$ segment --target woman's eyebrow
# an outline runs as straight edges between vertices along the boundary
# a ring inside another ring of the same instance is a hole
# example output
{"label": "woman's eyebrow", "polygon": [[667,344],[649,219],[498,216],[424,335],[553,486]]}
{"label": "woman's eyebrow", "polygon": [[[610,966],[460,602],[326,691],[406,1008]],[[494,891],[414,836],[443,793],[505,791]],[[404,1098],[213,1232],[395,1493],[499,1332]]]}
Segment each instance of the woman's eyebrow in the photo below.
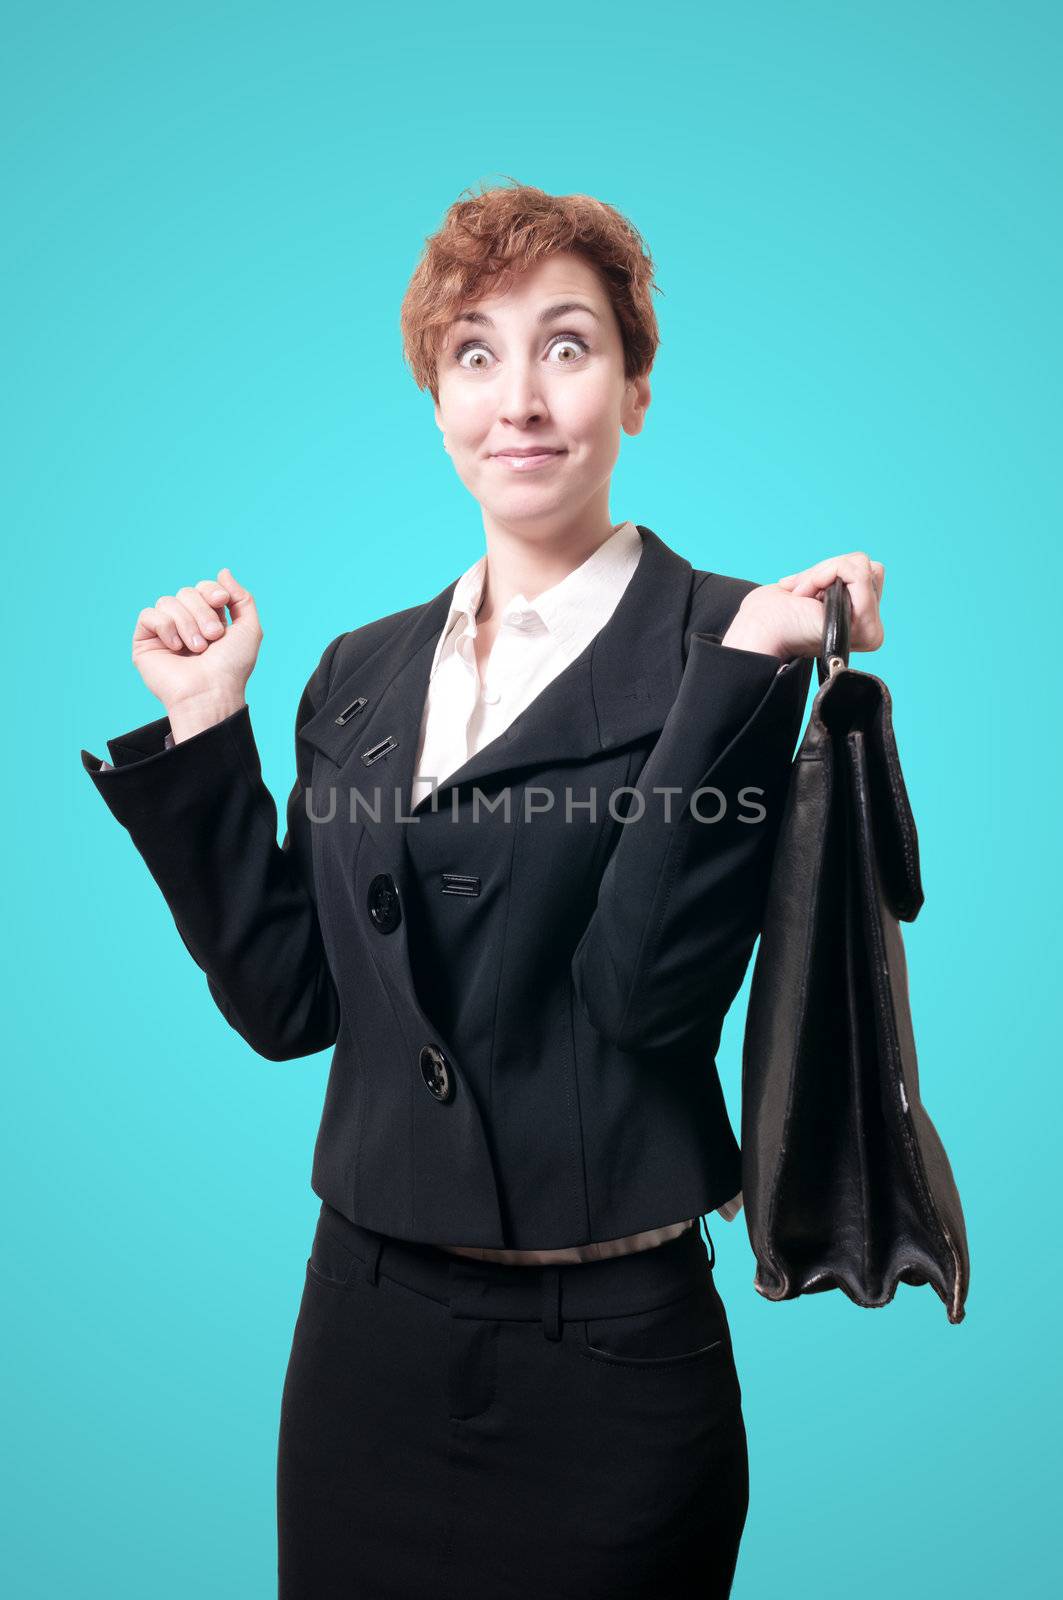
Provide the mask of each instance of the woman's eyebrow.
{"label": "woman's eyebrow", "polygon": [[[536,320],[537,324],[542,325],[577,311],[585,312],[597,320],[601,320],[592,307],[583,302],[575,300],[559,303],[540,312]],[[489,327],[495,326],[492,319],[484,313],[471,310],[463,310],[452,319],[451,327],[463,322]]]}

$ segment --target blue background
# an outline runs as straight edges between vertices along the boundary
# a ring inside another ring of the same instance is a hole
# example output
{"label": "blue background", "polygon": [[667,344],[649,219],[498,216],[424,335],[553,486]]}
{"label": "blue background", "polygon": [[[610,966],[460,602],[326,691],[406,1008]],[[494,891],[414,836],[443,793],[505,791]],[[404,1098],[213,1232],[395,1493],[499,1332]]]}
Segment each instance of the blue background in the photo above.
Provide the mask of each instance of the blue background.
{"label": "blue background", "polygon": [[[905,934],[925,1102],[946,1141],[966,1209],[973,1263],[967,1321],[953,1328],[932,1290],[903,1287],[888,1309],[864,1312],[835,1293],[777,1306],[758,1297],[744,1221],[711,1225],[745,1393],[753,1489],[735,1596],[1038,1596],[1053,1587],[1057,1544],[1059,1059],[1058,648],[1060,349],[1060,7],[1033,3],[541,5],[506,16],[486,5],[9,3],[3,19],[3,518],[6,532],[8,1092],[2,1125],[7,1284],[2,1589],[18,1598],[267,1597],[275,1592],[274,1468],[280,1392],[317,1206],[308,1179],[329,1054],[279,1066],[257,1059],[216,1010],[143,863],[82,772],[79,751],[160,713],[128,659],[135,615],[160,594],[229,566],[257,597],[266,637],[248,695],[268,783],[281,804],[292,782],[295,699],[326,643],[342,630],[431,597],[482,552],[482,525],[400,356],[398,305],[425,238],[465,186],[508,174],[554,192],[589,191],[630,215],[655,254],[662,338],[646,431],[624,442],[610,511],[646,523],[697,565],[766,582],[830,554],[862,548],[886,563],[885,647],[856,661],[887,680],[923,854],[926,908]],[[737,1127],[744,989],[729,1018],[721,1068]]]}

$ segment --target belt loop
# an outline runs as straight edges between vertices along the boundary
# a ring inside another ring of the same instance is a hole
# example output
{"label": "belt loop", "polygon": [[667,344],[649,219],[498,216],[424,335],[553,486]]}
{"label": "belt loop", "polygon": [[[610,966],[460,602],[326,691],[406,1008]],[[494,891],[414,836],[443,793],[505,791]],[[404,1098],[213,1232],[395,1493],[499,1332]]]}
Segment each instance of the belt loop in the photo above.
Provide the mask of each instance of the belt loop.
{"label": "belt loop", "polygon": [[542,1315],[544,1336],[553,1341],[561,1338],[560,1319],[560,1267],[546,1264],[542,1269]]}
{"label": "belt loop", "polygon": [[365,1261],[365,1279],[371,1284],[376,1285],[378,1281],[380,1257],[384,1243],[384,1235],[377,1235],[370,1244],[367,1257]]}
{"label": "belt loop", "polygon": [[702,1216],[699,1221],[704,1237],[708,1244],[710,1253],[708,1265],[710,1271],[714,1268],[715,1262],[715,1250],[713,1241],[708,1228],[706,1217]]}

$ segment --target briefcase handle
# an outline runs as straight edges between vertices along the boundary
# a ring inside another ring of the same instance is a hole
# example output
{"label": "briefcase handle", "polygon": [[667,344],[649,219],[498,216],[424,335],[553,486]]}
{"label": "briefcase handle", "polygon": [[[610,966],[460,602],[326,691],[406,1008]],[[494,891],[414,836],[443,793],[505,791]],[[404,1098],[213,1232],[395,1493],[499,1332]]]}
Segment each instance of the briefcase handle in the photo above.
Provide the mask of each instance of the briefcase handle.
{"label": "briefcase handle", "polygon": [[824,608],[825,614],[822,646],[817,661],[818,680],[820,684],[840,669],[848,667],[850,647],[851,604],[846,583],[838,577],[827,590]]}

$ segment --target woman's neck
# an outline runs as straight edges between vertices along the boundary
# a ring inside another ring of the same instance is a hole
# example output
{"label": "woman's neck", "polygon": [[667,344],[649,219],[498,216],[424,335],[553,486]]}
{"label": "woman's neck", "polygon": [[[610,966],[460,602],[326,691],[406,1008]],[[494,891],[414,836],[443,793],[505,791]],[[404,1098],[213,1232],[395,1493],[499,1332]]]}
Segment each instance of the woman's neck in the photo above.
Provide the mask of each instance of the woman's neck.
{"label": "woman's neck", "polygon": [[591,556],[621,525],[610,521],[606,515],[605,521],[566,526],[562,531],[545,535],[530,535],[526,529],[515,531],[499,525],[488,526],[485,518],[486,564],[483,594],[477,617],[478,625],[489,623],[501,614],[511,599],[519,593],[530,601],[559,582]]}

